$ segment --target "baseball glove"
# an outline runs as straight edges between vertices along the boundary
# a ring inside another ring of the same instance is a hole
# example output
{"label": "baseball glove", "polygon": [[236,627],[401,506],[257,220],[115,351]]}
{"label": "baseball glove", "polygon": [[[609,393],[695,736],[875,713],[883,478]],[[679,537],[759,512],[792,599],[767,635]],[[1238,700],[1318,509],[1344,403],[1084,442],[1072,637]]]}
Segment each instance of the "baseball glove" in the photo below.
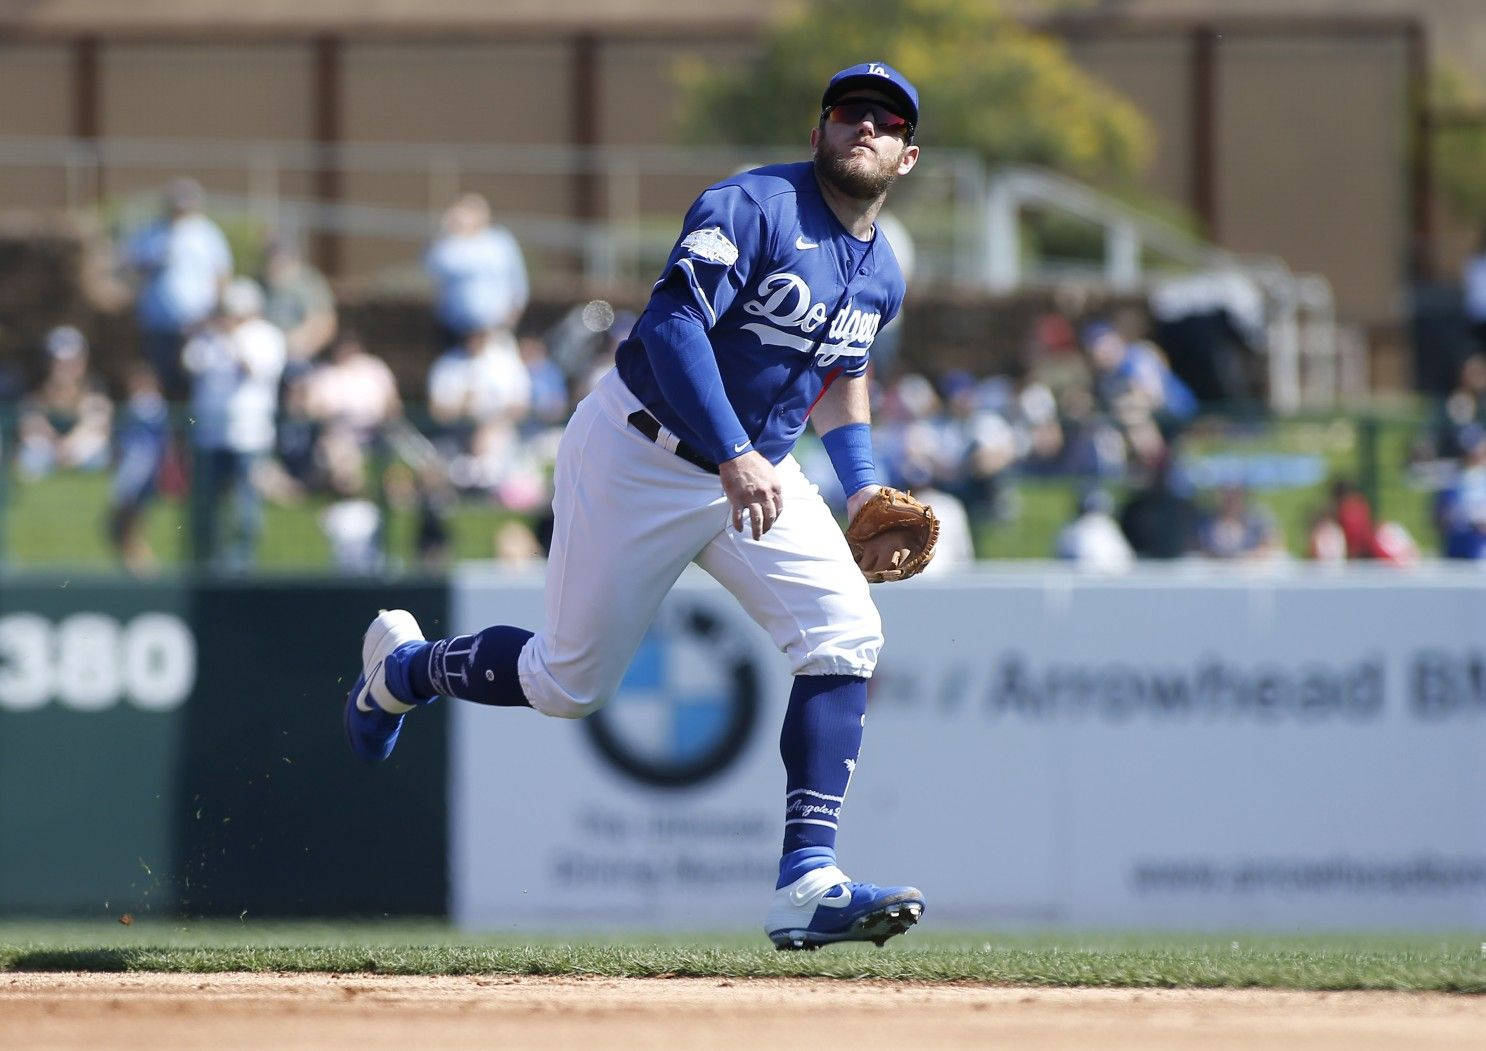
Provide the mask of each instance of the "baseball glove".
{"label": "baseball glove", "polygon": [[931,508],[905,492],[883,486],[856,513],[845,533],[853,557],[869,582],[876,583],[906,579],[922,572],[934,555],[939,533],[939,523]]}

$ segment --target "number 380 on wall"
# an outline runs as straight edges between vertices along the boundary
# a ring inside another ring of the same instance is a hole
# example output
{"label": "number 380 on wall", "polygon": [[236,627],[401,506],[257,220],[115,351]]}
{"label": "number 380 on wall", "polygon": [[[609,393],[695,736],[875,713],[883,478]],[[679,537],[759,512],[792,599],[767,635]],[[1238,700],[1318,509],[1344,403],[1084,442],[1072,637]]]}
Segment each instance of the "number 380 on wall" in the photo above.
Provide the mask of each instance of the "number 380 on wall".
{"label": "number 380 on wall", "polygon": [[193,689],[196,671],[196,643],[190,627],[176,614],[143,613],[122,624],[117,618],[101,613],[77,613],[55,623],[37,614],[0,615],[0,711],[19,712],[42,708],[52,700],[77,711],[102,711],[124,700],[145,711],[164,712],[180,707]]}

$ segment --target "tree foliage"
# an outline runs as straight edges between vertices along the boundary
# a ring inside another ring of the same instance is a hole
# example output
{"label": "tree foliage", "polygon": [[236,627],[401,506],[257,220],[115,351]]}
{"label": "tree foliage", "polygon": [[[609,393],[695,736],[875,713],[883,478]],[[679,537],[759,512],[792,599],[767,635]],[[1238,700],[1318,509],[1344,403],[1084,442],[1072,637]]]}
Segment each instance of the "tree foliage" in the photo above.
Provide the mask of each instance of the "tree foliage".
{"label": "tree foliage", "polygon": [[759,53],[740,67],[718,69],[692,66],[682,72],[687,98],[682,125],[691,140],[755,145],[799,142],[816,118],[821,89],[834,71],[862,61],[882,60],[902,71],[920,90],[923,114],[918,140],[927,145],[969,148],[993,163],[1034,163],[1087,180],[1115,184],[1131,182],[1146,163],[1152,138],[1147,120],[1129,101],[1076,67],[1060,42],[1033,32],[1003,13],[999,0],[810,0],[770,30]]}
{"label": "tree foliage", "polygon": [[[1436,128],[1432,133],[1431,152],[1436,186],[1458,219],[1474,222],[1486,222],[1486,120]],[[1482,89],[1465,73],[1448,65],[1437,68],[1431,82],[1431,101],[1436,110],[1446,114],[1458,111],[1484,113]]]}

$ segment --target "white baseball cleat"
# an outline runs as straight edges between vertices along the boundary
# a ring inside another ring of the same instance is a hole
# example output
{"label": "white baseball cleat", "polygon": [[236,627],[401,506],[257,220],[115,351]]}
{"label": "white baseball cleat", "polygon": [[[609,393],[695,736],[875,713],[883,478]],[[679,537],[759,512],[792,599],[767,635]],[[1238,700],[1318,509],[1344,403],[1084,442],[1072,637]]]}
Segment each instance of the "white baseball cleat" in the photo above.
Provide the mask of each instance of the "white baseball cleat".
{"label": "white baseball cleat", "polygon": [[889,937],[905,932],[918,921],[926,908],[922,893],[915,887],[880,887],[870,883],[852,882],[835,864],[809,870],[790,885],[776,890],[765,924],[765,932],[778,950],[812,950],[824,944],[848,941],[870,941],[881,947]]}
{"label": "white baseball cleat", "polygon": [[415,707],[398,699],[387,686],[386,659],[395,649],[407,643],[424,641],[424,637],[414,617],[406,610],[381,610],[364,633],[362,649],[362,670],[345,702],[343,721],[347,742],[357,757],[374,762],[386,759],[394,748],[406,713]]}

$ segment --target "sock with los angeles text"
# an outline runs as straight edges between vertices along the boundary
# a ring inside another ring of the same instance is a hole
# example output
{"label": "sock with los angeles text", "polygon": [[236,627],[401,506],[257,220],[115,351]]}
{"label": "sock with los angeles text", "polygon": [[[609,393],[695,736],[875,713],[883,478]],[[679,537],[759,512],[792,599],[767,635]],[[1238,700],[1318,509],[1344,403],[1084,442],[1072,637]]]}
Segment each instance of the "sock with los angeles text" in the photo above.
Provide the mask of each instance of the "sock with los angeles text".
{"label": "sock with los angeles text", "polygon": [[786,808],[783,850],[778,887],[786,886],[808,869],[835,863],[834,849],[840,812],[859,755],[867,702],[867,678],[843,675],[796,676],[780,737],[780,750],[786,770]]}

